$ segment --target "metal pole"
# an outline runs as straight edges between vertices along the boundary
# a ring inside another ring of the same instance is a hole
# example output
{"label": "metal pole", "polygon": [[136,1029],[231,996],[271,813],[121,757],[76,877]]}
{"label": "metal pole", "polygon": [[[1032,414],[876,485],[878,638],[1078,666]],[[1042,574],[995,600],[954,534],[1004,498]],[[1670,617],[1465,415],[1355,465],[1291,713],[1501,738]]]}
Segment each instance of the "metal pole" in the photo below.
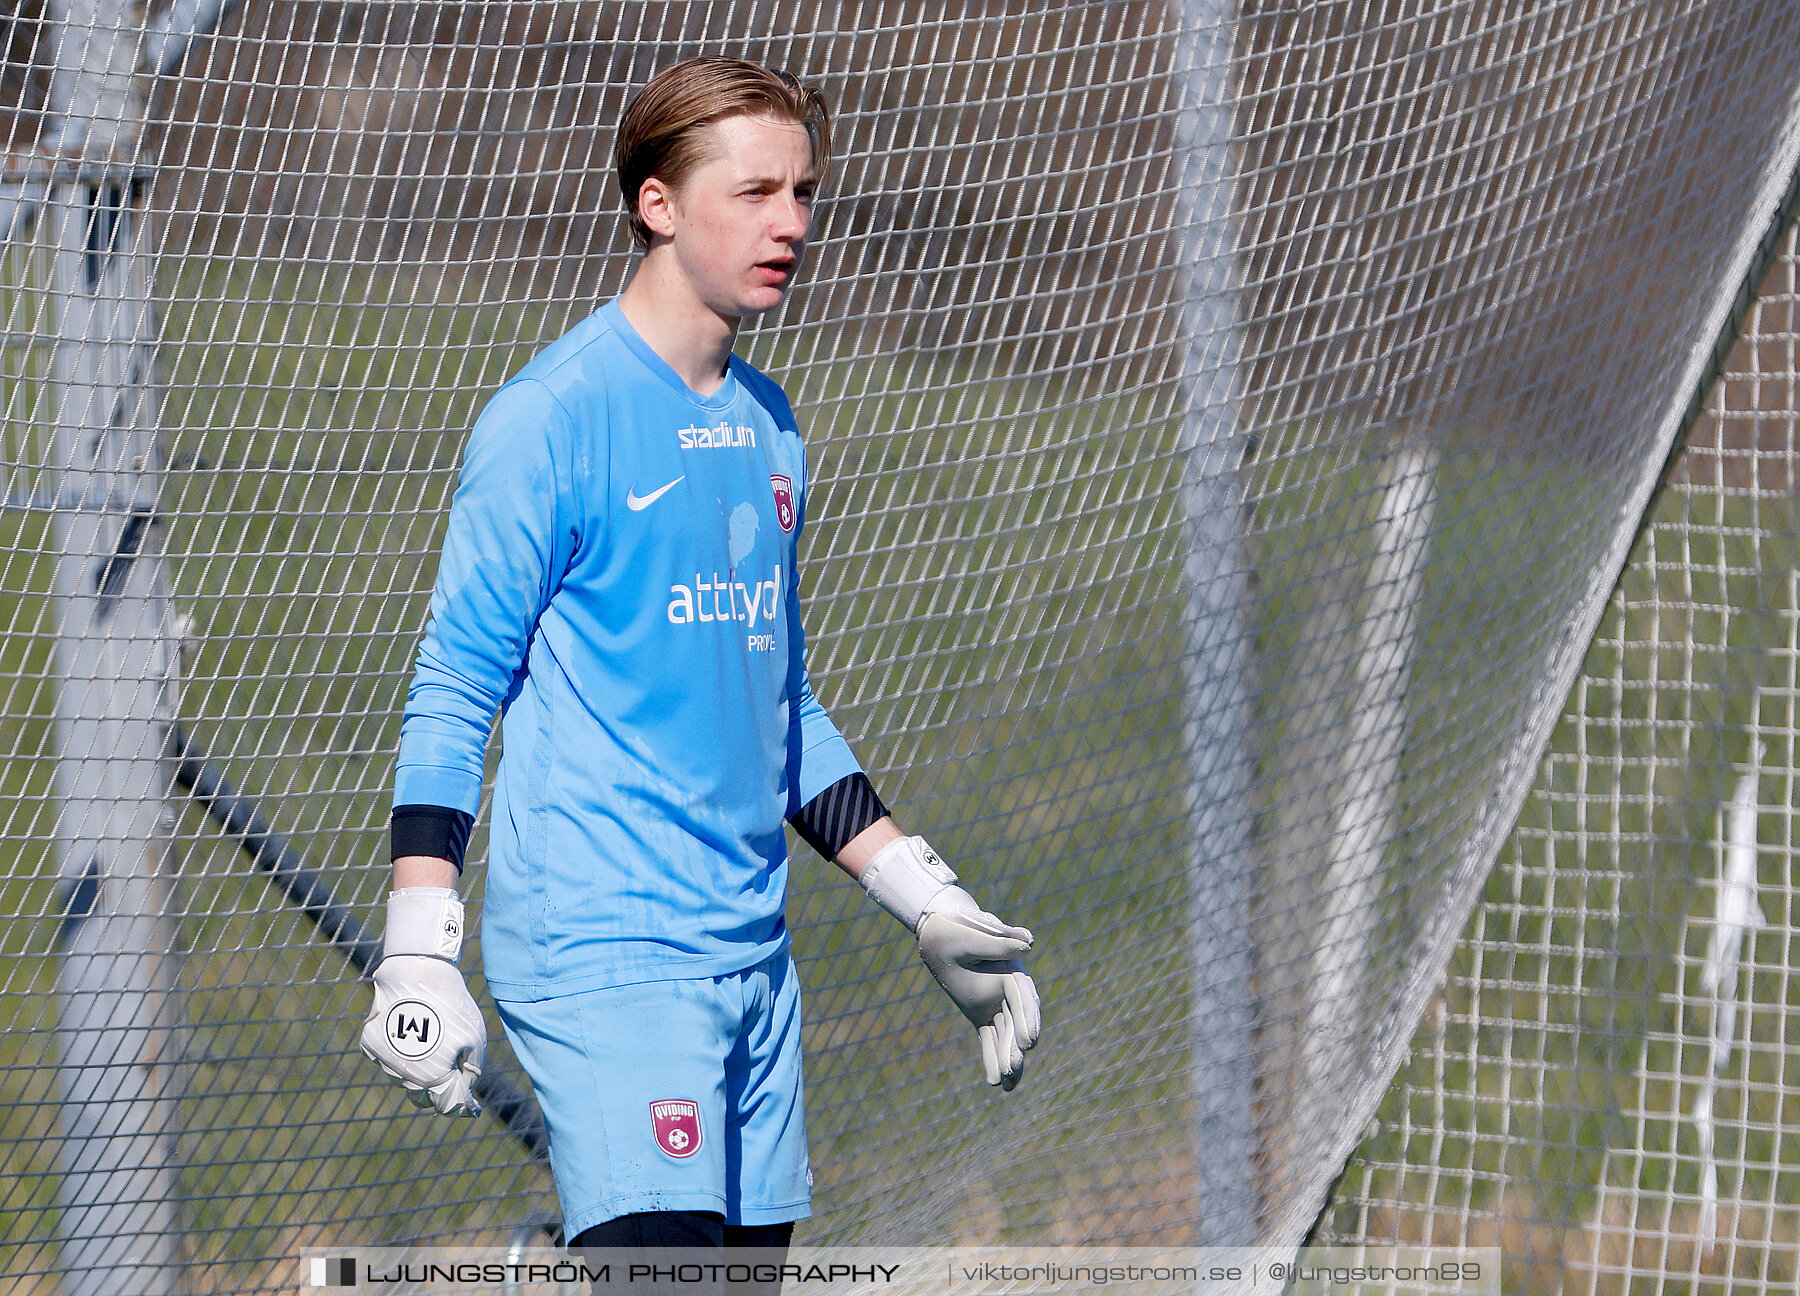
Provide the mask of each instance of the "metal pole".
{"label": "metal pole", "polygon": [[48,0],[51,82],[47,144],[69,162],[50,183],[40,224],[53,250],[52,293],[57,335],[51,365],[56,414],[49,465],[58,478],[50,531],[55,550],[57,786],[64,804],[58,833],[65,902],[58,981],[61,1103],[60,1207],[64,1289],[71,1296],[178,1291],[179,1238],[177,1148],[180,1049],[176,905],[168,851],[170,763],[164,753],[177,665],[168,579],[163,569],[156,501],[162,468],[157,440],[156,321],[151,296],[151,244],[143,212],[148,176],[137,169],[145,89],[136,76],[142,36],[141,10],[119,0]]}
{"label": "metal pole", "polygon": [[1185,0],[1177,75],[1183,97],[1180,125],[1186,172],[1181,192],[1184,201],[1188,404],[1184,433],[1190,623],[1187,738],[1191,757],[1193,847],[1191,929],[1194,964],[1193,1049],[1201,1245],[1242,1245],[1251,1242],[1262,1211],[1257,1158],[1256,1074],[1257,1012],[1254,996],[1251,903],[1256,884],[1251,787],[1254,779],[1248,681],[1253,643],[1248,615],[1249,579],[1243,536],[1248,510],[1237,474],[1249,440],[1240,415],[1232,106],[1235,90],[1231,59],[1237,23],[1236,0]]}

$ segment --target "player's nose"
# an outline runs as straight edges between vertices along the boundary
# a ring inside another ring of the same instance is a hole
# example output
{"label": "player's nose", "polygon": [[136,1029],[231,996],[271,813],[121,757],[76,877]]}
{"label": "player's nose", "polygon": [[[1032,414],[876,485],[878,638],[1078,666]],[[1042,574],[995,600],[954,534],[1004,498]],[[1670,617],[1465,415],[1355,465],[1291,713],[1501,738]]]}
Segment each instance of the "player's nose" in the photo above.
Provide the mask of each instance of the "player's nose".
{"label": "player's nose", "polygon": [[809,203],[790,190],[783,193],[775,204],[774,219],[771,235],[779,241],[792,244],[803,242],[810,229],[811,215]]}

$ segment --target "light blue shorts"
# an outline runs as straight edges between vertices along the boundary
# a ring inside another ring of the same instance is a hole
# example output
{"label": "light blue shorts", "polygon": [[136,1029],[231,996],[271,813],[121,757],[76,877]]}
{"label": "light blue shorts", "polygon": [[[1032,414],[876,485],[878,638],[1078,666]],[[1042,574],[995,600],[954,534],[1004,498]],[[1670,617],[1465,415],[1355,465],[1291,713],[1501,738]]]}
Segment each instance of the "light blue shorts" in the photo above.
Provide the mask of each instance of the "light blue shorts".
{"label": "light blue shorts", "polygon": [[498,1002],[502,1024],[544,1110],[565,1237],[621,1215],[658,1209],[720,1212],[728,1224],[763,1225],[805,1218],[811,1214],[802,1092],[799,982],[789,954],[785,951],[746,971],[709,978],[649,982],[530,1002]]}

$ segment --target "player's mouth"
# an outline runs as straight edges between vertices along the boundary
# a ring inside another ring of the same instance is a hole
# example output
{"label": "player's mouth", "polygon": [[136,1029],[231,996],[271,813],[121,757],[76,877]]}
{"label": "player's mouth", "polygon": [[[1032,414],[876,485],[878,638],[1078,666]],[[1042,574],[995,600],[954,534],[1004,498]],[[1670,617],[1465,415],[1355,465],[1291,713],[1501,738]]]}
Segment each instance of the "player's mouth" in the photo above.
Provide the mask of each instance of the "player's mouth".
{"label": "player's mouth", "polygon": [[785,286],[792,276],[797,264],[796,259],[791,257],[774,259],[757,264],[755,268],[765,285],[770,286]]}

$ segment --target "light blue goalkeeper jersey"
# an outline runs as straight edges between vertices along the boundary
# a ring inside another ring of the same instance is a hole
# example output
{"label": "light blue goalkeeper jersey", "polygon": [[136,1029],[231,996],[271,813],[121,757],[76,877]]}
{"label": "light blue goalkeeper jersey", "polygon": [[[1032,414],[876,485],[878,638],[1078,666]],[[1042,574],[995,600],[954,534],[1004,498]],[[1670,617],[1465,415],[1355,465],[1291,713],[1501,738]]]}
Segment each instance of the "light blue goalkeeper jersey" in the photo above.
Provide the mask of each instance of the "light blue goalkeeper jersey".
{"label": "light blue goalkeeper jersey", "polygon": [[806,500],[805,452],[786,398],[776,384],[734,356],[726,382],[712,396],[698,396],[635,333],[614,301],[544,351],[494,396],[479,418],[467,445],[402,729],[394,803],[477,811],[486,743],[495,709],[502,710],[502,753],[494,795],[481,941],[488,984],[499,999],[528,1000],[635,982],[737,973],[786,948],[784,818],[860,766],[808,686],[797,594],[796,551]]}

